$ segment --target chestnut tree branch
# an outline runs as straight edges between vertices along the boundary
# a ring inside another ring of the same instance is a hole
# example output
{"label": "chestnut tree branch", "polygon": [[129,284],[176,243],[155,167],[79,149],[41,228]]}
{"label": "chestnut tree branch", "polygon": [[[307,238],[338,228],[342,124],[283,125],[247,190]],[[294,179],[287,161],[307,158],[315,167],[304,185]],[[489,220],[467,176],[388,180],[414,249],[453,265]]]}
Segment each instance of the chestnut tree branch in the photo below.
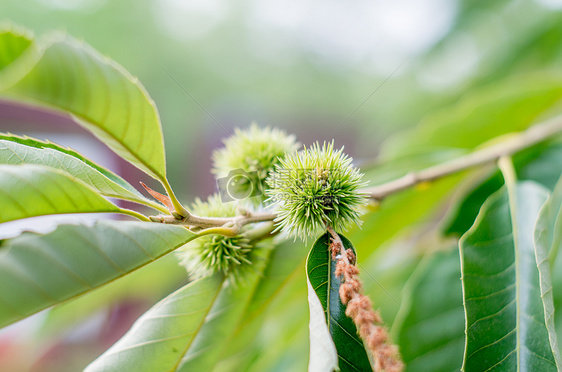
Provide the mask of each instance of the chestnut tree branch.
{"label": "chestnut tree branch", "polygon": [[489,163],[495,162],[504,156],[510,155],[539,143],[558,133],[562,132],[562,116],[558,116],[548,121],[535,125],[520,133],[511,136],[506,140],[472,152],[463,156],[416,172],[412,172],[392,181],[361,190],[366,193],[367,197],[377,200],[381,200],[390,195],[409,188],[421,183],[435,180],[470,168]]}
{"label": "chestnut tree branch", "polygon": [[[554,135],[562,132],[562,115],[533,126],[520,133],[511,135],[503,141],[475,151],[452,160],[418,171],[409,173],[395,180],[360,190],[368,198],[380,201],[388,196],[412,187],[424,182],[429,182],[473,167],[498,161],[502,157],[508,156],[541,142]],[[207,217],[197,216],[185,211],[181,214],[174,212],[172,216],[168,215],[150,216],[150,221],[169,224],[183,225],[202,234],[208,234],[215,233],[230,236],[234,236],[238,234],[243,226],[252,223],[272,221],[278,216],[271,212],[249,212],[245,214],[233,217]]]}
{"label": "chestnut tree branch", "polygon": [[150,217],[151,221],[169,224],[183,225],[196,228],[206,229],[222,227],[231,229],[232,232],[237,231],[243,226],[252,223],[272,221],[278,216],[274,213],[264,212],[249,212],[245,214],[233,217],[203,217],[189,214],[185,217],[175,214],[172,216],[168,215],[152,216]]}

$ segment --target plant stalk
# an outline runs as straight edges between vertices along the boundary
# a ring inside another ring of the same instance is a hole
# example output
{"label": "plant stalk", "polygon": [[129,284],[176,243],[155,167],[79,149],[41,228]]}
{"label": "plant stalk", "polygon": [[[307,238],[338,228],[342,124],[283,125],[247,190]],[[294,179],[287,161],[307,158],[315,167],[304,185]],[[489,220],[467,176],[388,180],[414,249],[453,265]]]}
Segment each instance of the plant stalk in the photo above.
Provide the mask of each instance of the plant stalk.
{"label": "plant stalk", "polygon": [[366,193],[368,197],[377,200],[381,200],[390,195],[409,188],[424,182],[428,182],[477,166],[497,161],[500,157],[511,155],[519,151],[541,142],[558,133],[562,132],[562,116],[558,116],[548,121],[535,125],[524,131],[511,137],[505,141],[477,150],[466,155],[419,171],[409,173],[404,176],[392,181],[361,190]]}
{"label": "plant stalk", "polygon": [[[505,141],[474,151],[466,155],[416,172],[412,172],[392,181],[360,190],[366,197],[379,201],[391,195],[415,186],[421,183],[433,181],[438,179],[473,167],[498,161],[501,157],[505,157],[532,146],[562,132],[562,115],[531,127],[521,133],[515,134]],[[189,214],[176,199],[167,181],[163,183],[177,211],[182,218],[178,218],[163,215],[150,217],[150,221],[168,224],[175,224],[206,229],[205,234],[215,232],[231,235],[236,228],[247,224],[274,220],[278,216],[274,213],[264,212],[253,213],[231,217],[202,217]],[[226,229],[208,230],[208,229],[224,227]]]}

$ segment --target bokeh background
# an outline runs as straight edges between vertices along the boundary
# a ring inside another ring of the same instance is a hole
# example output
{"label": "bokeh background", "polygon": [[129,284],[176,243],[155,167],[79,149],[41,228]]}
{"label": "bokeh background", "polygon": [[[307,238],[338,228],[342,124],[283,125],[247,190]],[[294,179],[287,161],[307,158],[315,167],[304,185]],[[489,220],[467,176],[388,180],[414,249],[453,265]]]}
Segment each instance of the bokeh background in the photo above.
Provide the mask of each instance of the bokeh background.
{"label": "bokeh background", "polygon": [[[560,68],[562,61],[562,0],[393,0],[237,0],[0,0],[0,21],[9,20],[33,30],[38,36],[55,31],[67,32],[120,63],[143,83],[160,110],[165,140],[170,181],[184,202],[216,192],[216,184],[209,170],[211,154],[236,127],[247,127],[251,122],[284,128],[305,144],[334,139],[336,146],[344,146],[360,166],[375,161],[381,143],[393,134],[416,125],[428,113],[457,102],[466,93],[514,75]],[[172,256],[58,310],[42,313],[0,332],[0,371],[74,371],[82,368],[120,337],[143,311],[184,282],[186,273],[175,264]],[[69,145],[134,182],[149,179],[115,157],[108,149],[60,115],[0,104],[0,130],[30,135]],[[385,289],[372,289],[388,302],[389,318],[397,309],[402,278],[385,278]],[[299,349],[306,346],[306,330],[294,327],[295,342],[287,342],[287,354],[307,358]],[[7,237],[22,226],[8,223],[0,233]],[[369,275],[383,275],[384,268],[372,268],[365,262]]]}

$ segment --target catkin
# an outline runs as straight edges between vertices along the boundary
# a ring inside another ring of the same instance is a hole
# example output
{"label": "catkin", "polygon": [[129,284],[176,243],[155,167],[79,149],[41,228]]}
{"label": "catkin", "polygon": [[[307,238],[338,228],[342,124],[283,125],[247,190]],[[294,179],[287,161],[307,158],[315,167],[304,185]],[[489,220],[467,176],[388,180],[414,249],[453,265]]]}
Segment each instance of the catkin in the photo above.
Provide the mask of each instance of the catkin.
{"label": "catkin", "polygon": [[341,278],[342,282],[339,291],[340,298],[343,304],[347,306],[345,314],[353,320],[365,344],[372,354],[374,359],[375,372],[400,372],[404,370],[404,365],[400,357],[397,346],[389,343],[388,330],[383,326],[383,321],[378,311],[373,311],[371,301],[367,296],[363,294],[362,284],[358,276],[360,270],[355,266],[356,258],[352,249],[344,250],[341,240],[337,234],[332,238],[330,247],[333,259],[337,259],[335,275]]}

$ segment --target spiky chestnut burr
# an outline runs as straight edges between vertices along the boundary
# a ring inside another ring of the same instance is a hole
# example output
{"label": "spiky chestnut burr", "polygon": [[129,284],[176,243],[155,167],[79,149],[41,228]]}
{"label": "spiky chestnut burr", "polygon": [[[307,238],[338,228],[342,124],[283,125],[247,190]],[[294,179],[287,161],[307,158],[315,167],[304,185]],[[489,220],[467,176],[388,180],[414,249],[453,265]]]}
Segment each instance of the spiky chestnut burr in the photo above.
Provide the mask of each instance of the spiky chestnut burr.
{"label": "spiky chestnut burr", "polygon": [[275,128],[267,127],[261,128],[255,123],[245,130],[235,129],[235,134],[224,140],[224,147],[213,153],[213,166],[212,173],[216,175],[217,179],[228,177],[234,173],[238,175],[243,172],[242,176],[226,180],[229,194],[235,199],[249,205],[256,206],[262,204],[265,199],[264,191],[267,189],[266,178],[285,153],[295,152],[299,146],[294,136]]}
{"label": "spiky chestnut burr", "polygon": [[317,236],[322,233],[328,223],[339,231],[343,231],[353,224],[360,224],[360,215],[359,208],[367,203],[366,197],[358,191],[367,184],[362,181],[363,174],[352,165],[352,158],[343,153],[343,148],[335,150],[332,142],[321,145],[317,143],[310,147],[295,153],[289,153],[283,158],[270,175],[267,180],[269,187],[267,194],[274,210],[278,215],[275,221],[278,225],[278,229],[287,233],[291,236],[298,237],[305,239],[310,236]]}
{"label": "spiky chestnut burr", "polygon": [[[231,278],[234,283],[243,279],[247,270],[253,270],[252,266],[261,256],[259,251],[267,248],[267,243],[262,242],[258,244],[252,241],[251,228],[248,227],[242,230],[240,234],[233,237],[228,237],[220,235],[204,235],[188,243],[176,252],[181,265],[185,266],[189,274],[198,277],[217,273],[221,273]],[[217,194],[210,196],[205,202],[197,198],[190,209],[195,213],[209,217],[234,217],[237,213],[236,206],[232,203],[223,203]]]}

